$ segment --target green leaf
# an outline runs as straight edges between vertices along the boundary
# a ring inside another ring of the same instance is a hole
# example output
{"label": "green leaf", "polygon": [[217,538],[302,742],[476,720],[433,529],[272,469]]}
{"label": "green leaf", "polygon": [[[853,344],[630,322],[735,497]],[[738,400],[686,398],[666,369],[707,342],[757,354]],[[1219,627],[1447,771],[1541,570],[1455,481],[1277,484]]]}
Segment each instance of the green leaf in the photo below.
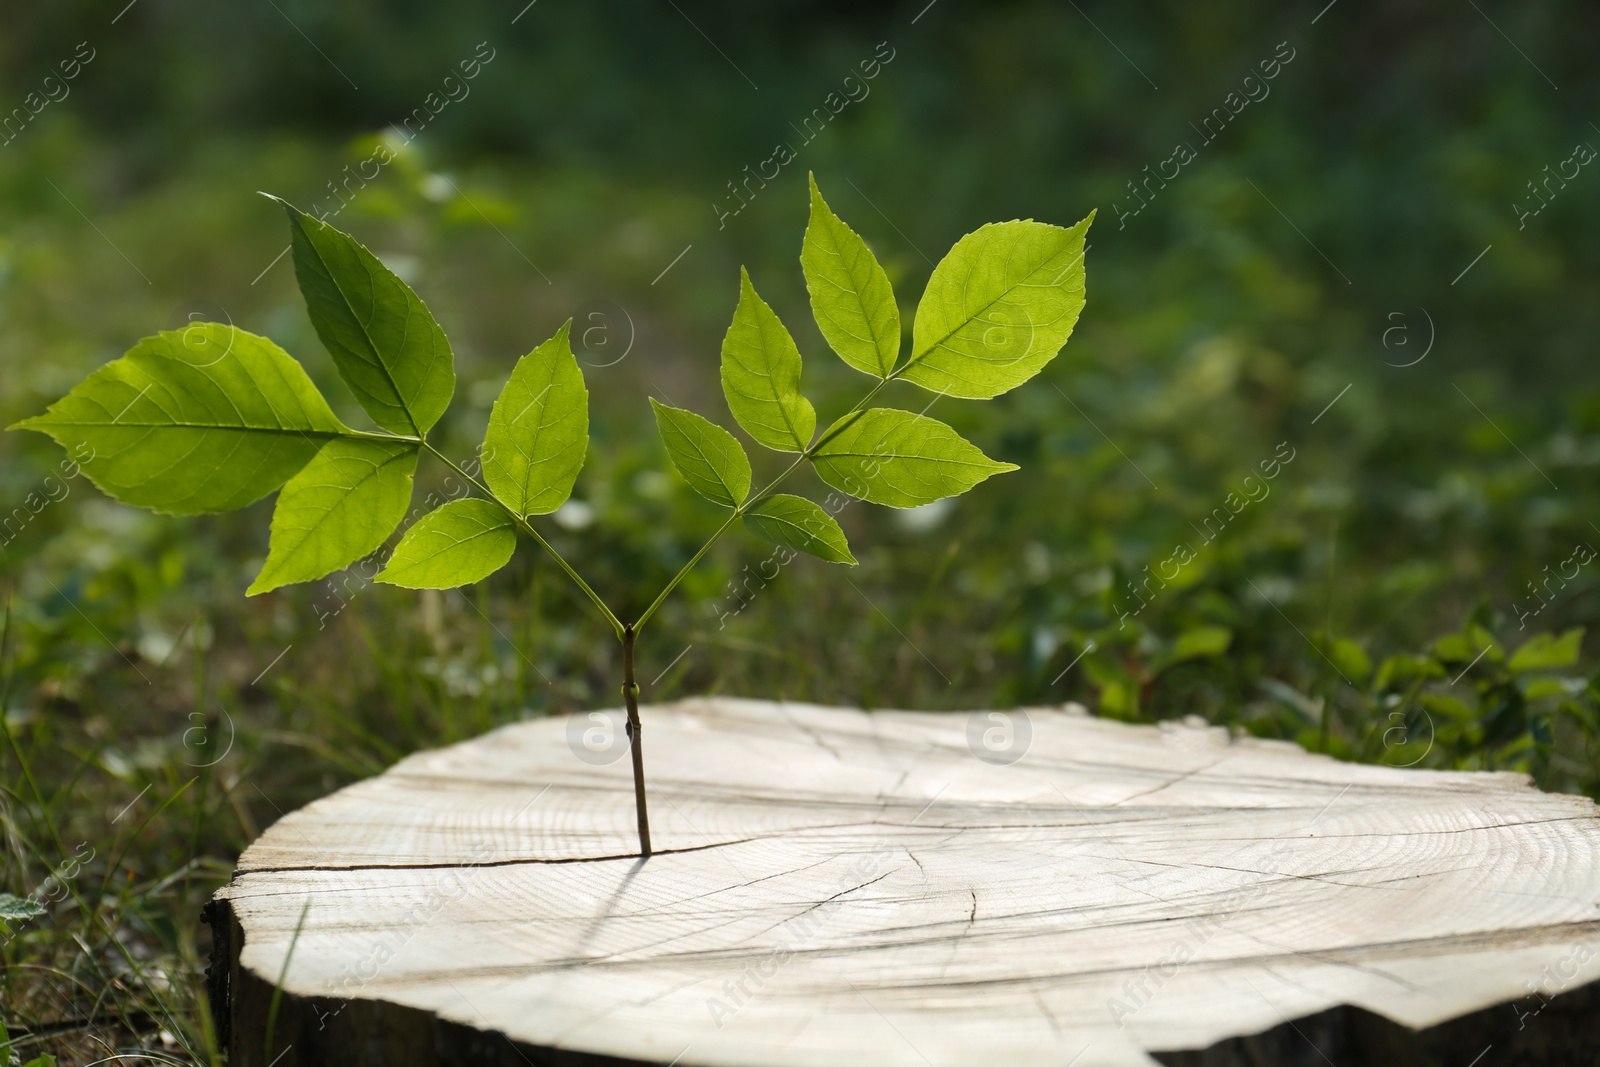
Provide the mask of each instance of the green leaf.
{"label": "green leaf", "polygon": [[1213,626],[1202,626],[1182,632],[1175,643],[1170,658],[1173,663],[1190,659],[1217,656],[1226,652],[1231,643],[1232,633],[1228,628]]}
{"label": "green leaf", "polygon": [[1372,674],[1373,666],[1370,656],[1355,642],[1340,638],[1334,640],[1330,655],[1344,676],[1353,683],[1358,684],[1365,682]]}
{"label": "green leaf", "polygon": [[1449,677],[1441,664],[1433,657],[1400,653],[1389,656],[1382,662],[1372,688],[1376,691],[1404,688],[1408,683],[1420,679]]}
{"label": "green leaf", "polygon": [[272,341],[225,324],[197,323],[181,331],[169,331],[142,340],[124,356],[98,369],[43,414],[13,426],[45,432],[66,448],[96,486],[122,503],[174,514],[217,512],[243,507],[277,489],[306,464],[330,438],[351,432],[339,422],[300,365]]}
{"label": "green leaf", "polygon": [[483,472],[488,486],[502,502],[521,515],[547,514],[558,509],[568,498],[585,460],[588,438],[588,396],[581,370],[569,345],[570,319],[554,337],[520,359],[493,407],[482,451]]}
{"label": "green leaf", "polygon": [[352,237],[280,200],[290,220],[296,276],[312,322],[347,385],[376,424],[392,432],[420,436],[428,432],[447,408],[454,391],[453,355],[441,327],[412,289]]}
{"label": "green leaf", "polygon": [[1442,694],[1424,693],[1417,694],[1417,703],[1431,714],[1435,714],[1451,719],[1458,723],[1471,723],[1478,715],[1474,709],[1458,698]]}
{"label": "green leaf", "polygon": [[1435,640],[1431,646],[1434,655],[1442,662],[1467,664],[1476,663],[1482,660],[1496,662],[1504,659],[1504,654],[1494,640],[1492,635],[1481,626],[1471,625],[1465,633],[1445,635]]}
{"label": "green leaf", "polygon": [[805,498],[786,494],[777,494],[760,501],[743,516],[744,525],[752,534],[769,542],[810,554],[831,563],[856,564],[843,532],[837,523],[821,506]]}
{"label": "green leaf", "polygon": [[961,238],[934,270],[914,317],[912,355],[900,377],[930,390],[955,397],[985,399],[1007,392],[1036,375],[1064,346],[1085,303],[1084,239],[1093,214],[1069,229],[1032,221],[1016,221],[987,225]]}
{"label": "green leaf", "polygon": [[273,514],[268,558],[246,595],[255,595],[289,584],[314,580],[346,567],[379,547],[402,521],[410,499],[419,446],[413,443],[349,437],[329,441],[306,466],[283,486]]}
{"label": "green leaf", "polygon": [[672,464],[697,492],[708,500],[729,507],[736,507],[746,499],[750,491],[752,474],[748,458],[737,440],[731,433],[695,413],[661,404],[652,398],[651,403],[654,410],[660,434]]}
{"label": "green leaf", "polygon": [[1519,680],[1524,699],[1530,702],[1551,698],[1562,699],[1580,694],[1587,684],[1585,680],[1548,675],[1533,675]]}
{"label": "green leaf", "polygon": [[1510,671],[1519,673],[1531,671],[1552,670],[1573,667],[1578,661],[1585,628],[1579,627],[1565,631],[1559,638],[1547,633],[1537,635],[1518,648],[1507,665]]}
{"label": "green leaf", "polygon": [[1325,650],[1331,660],[1343,676],[1353,683],[1361,683],[1372,674],[1373,666],[1369,655],[1355,642],[1342,638],[1332,638]]}
{"label": "green leaf", "polygon": [[0,920],[15,922],[34,918],[46,914],[46,909],[31,899],[21,898],[9,893],[0,893]]}
{"label": "green leaf", "polygon": [[1138,713],[1139,693],[1137,685],[1131,682],[1119,681],[1111,681],[1104,684],[1098,692],[1098,715],[1110,717],[1132,717]]}
{"label": "green leaf", "polygon": [[476,498],[465,498],[447,503],[418,520],[407,531],[376,581],[414,589],[445,589],[476,583],[503,567],[510,560],[516,545],[515,523],[499,504]]}
{"label": "green leaf", "polygon": [[793,338],[772,310],[758,295],[742,267],[740,299],[721,349],[721,384],[732,414],[740,426],[762,445],[779,451],[796,452],[805,450],[815,432],[815,412],[809,401],[798,392],[802,360]]}
{"label": "green leaf", "polygon": [[864,241],[828,207],[812,175],[810,179],[811,200],[810,219],[805,232],[801,260],[815,321],[830,346],[851,367],[881,378],[889,377],[898,356],[901,337],[900,315],[888,277]]}
{"label": "green leaf", "polygon": [[827,432],[831,435],[812,457],[820,476],[830,485],[870,502],[904,508],[915,507],[965,492],[992,475],[1018,468],[1013,464],[995,462],[941,421],[895,409],[877,408],[846,417]]}

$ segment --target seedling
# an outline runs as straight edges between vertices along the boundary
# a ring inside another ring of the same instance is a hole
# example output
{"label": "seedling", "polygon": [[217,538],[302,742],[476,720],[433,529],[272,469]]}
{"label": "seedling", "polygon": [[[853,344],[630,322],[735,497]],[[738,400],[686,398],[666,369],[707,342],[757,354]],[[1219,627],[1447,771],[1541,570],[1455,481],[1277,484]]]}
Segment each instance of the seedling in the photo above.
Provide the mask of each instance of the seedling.
{"label": "seedling", "polygon": [[354,238],[286,203],[297,279],[314,328],[375,429],[353,429],[340,422],[298,362],[270,340],[229,325],[205,322],[147,337],[21,427],[44,432],[75,454],[91,452],[82,469],[100,489],[121,502],[168,514],[200,514],[240,508],[278,490],[266,560],[247,594],[320,579],[380,549],[403,520],[422,452],[445,464],[481,495],[447,502],[406,529],[376,580],[408,588],[445,589],[480,582],[511,560],[519,532],[538,544],[594,605],[620,641],[641,855],[651,854],[634,655],[636,637],[682,580],[736,521],[757,538],[834,563],[856,563],[838,522],[815,501],[775,490],[806,461],[824,482],[858,499],[906,509],[958,494],[1015,465],[994,461],[943,423],[920,413],[869,405],[891,381],[908,381],[940,397],[991,399],[1033,378],[1065,345],[1085,301],[1084,240],[1093,215],[1069,229],[1028,220],[986,225],[960,239],[934,270],[915,315],[909,353],[903,353],[901,316],[888,277],[863,240],[829,209],[814,181],[801,261],[816,325],[841,360],[875,380],[861,400],[819,434],[815,409],[799,390],[802,360],[795,340],[742,271],[738,304],[721,349],[721,383],[732,417],[754,442],[792,458],[777,476],[754,492],[750,459],[733,433],[695,413],[651,401],[668,460],[698,494],[726,511],[725,520],[635,620],[624,622],[543,535],[535,519],[556,511],[569,497],[588,450],[588,394],[568,338],[570,323],[519,360],[493,407],[481,453],[481,480],[466,473],[428,440],[454,392],[453,356],[444,332],[415,293]]}

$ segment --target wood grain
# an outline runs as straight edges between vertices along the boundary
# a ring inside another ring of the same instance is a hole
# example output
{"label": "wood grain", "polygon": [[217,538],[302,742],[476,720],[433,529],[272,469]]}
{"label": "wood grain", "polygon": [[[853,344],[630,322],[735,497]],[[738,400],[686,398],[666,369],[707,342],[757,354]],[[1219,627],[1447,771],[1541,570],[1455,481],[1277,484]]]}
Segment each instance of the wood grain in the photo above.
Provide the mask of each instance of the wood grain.
{"label": "wood grain", "polygon": [[1589,799],[1537,792],[1520,774],[1417,771],[1344,763],[1202,725],[1129,726],[1049,708],[1012,712],[1014,736],[1032,733],[1024,755],[1007,766],[975,758],[972,739],[996,725],[985,714],[878,712],[732,699],[701,699],[644,708],[656,856],[637,861],[628,759],[596,767],[574,756],[565,719],[517,723],[452,748],[423,753],[283,818],[246,851],[222,896],[237,922],[235,971],[317,1002],[323,1023],[380,1001],[532,1046],[659,1064],[930,1067],[949,1065],[1151,1065],[1151,1052],[1203,1049],[1344,1005],[1417,1029],[1496,1005],[1536,1030],[1539,1006],[1600,976],[1600,823]]}

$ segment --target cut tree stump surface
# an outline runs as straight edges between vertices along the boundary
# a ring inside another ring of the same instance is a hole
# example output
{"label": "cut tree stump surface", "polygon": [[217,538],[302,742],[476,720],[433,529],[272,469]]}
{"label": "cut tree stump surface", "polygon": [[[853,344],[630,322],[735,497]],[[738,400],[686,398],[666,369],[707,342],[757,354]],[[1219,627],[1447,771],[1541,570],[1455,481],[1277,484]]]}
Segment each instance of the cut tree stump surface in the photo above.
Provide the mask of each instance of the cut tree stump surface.
{"label": "cut tree stump surface", "polygon": [[1011,742],[1026,753],[1007,766],[978,759],[990,714],[877,712],[733,699],[696,699],[642,710],[655,856],[638,861],[629,759],[591,766],[568,742],[581,733],[565,718],[518,723],[444,750],[425,752],[281,819],[245,852],[223,897],[233,916],[234,983],[279,983],[291,998],[316,998],[321,1022],[383,1002],[532,1046],[662,1064],[743,1067],[1149,1065],[1151,1051],[1201,1049],[1347,1004],[1417,1029],[1528,996],[1564,994],[1600,976],[1600,823],[1588,798],[1540,793],[1518,774],[1417,771],[1347,763],[1200,725],[1130,726],[1048,708],[1011,714]]}

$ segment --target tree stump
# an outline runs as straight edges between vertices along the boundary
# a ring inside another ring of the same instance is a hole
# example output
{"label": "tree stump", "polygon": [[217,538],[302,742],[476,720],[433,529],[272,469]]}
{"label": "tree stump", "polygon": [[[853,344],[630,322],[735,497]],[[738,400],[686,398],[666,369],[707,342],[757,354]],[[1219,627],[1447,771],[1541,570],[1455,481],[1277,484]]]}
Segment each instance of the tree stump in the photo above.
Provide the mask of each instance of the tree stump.
{"label": "tree stump", "polygon": [[655,856],[637,859],[631,777],[618,712],[518,723],[446,749],[421,753],[282,819],[249,848],[208,914],[214,928],[213,999],[235,1066],[668,1063],[763,1067],[1224,1064],[1594,1064],[1600,1044],[1600,999],[1584,985],[1600,975],[1600,823],[1588,798],[1540,793],[1520,774],[1417,771],[1346,763],[1198,723],[1134,727],[1053,708],[1004,713],[873,712],[735,699],[697,699],[643,710]]}

